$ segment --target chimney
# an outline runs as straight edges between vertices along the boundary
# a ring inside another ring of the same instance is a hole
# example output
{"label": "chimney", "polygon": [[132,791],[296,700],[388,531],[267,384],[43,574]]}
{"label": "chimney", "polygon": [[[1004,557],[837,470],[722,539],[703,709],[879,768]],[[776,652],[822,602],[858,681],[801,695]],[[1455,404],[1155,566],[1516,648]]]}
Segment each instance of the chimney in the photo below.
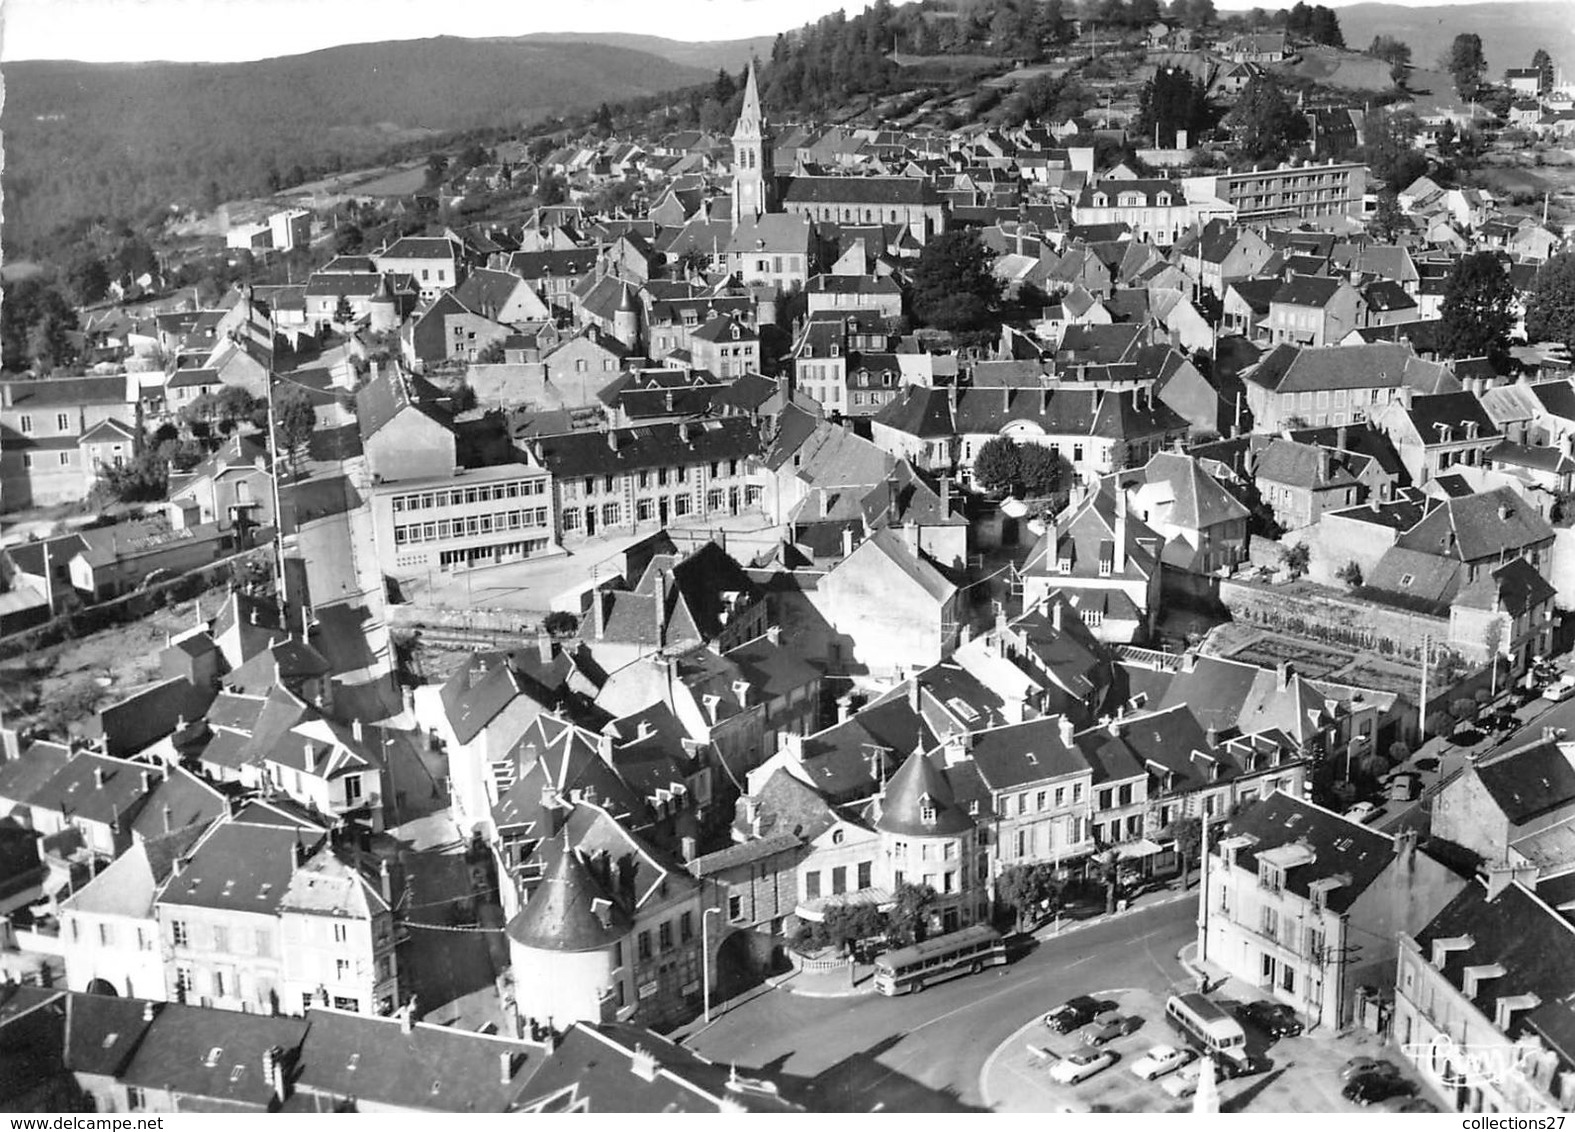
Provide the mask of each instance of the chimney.
{"label": "chimney", "polygon": [[1113,573],[1117,575],[1123,574],[1126,566],[1127,512],[1126,492],[1118,482],[1116,486],[1116,515],[1115,520]]}
{"label": "chimney", "polygon": [[303,745],[304,753],[304,768],[307,774],[314,774],[316,770],[316,751],[311,739],[306,739]]}
{"label": "chimney", "polygon": [[1062,614],[1063,600],[1058,596],[1052,603],[1052,624],[1054,629],[1058,632],[1062,630]]}
{"label": "chimney", "polygon": [[598,588],[593,588],[591,592],[591,603],[594,631],[594,639],[598,641],[603,639],[605,628],[605,614],[603,596]]}
{"label": "chimney", "polygon": [[767,627],[765,634],[770,644],[775,645],[779,645],[781,632],[780,626],[772,625]]}
{"label": "chimney", "polygon": [[607,442],[610,449],[614,452],[618,452],[619,443],[616,429],[609,428],[607,432]]}
{"label": "chimney", "polygon": [[944,475],[940,479],[940,508],[943,519],[951,514],[951,478]]}
{"label": "chimney", "polygon": [[413,1028],[413,1019],[414,999],[408,1002],[397,1012],[401,1033],[407,1035],[411,1033]]}
{"label": "chimney", "polygon": [[1276,678],[1277,689],[1281,691],[1287,690],[1294,670],[1289,662],[1281,661],[1276,666]]}
{"label": "chimney", "polygon": [[1206,745],[1212,750],[1216,748],[1218,744],[1218,731],[1217,727],[1211,724],[1206,731]]}
{"label": "chimney", "polygon": [[802,762],[803,758],[803,737],[797,733],[784,731],[780,737],[780,749],[795,761]]}
{"label": "chimney", "polygon": [[351,724],[352,737],[355,742],[360,743],[364,742],[364,734],[362,721],[358,718],[354,718]]}
{"label": "chimney", "polygon": [[735,680],[732,685],[732,690],[735,697],[741,707],[745,707],[749,706],[749,692],[750,686],[747,681],[741,680]]}
{"label": "chimney", "polygon": [[659,649],[665,645],[665,619],[667,599],[667,581],[665,571],[659,566],[655,573],[655,601],[654,605],[655,627],[655,642]]}
{"label": "chimney", "polygon": [[505,1086],[509,1085],[512,1079],[513,1059],[512,1051],[499,1051],[499,1062],[500,1084]]}
{"label": "chimney", "polygon": [[842,555],[845,559],[850,556],[853,550],[853,531],[851,526],[844,526],[842,533]]}
{"label": "chimney", "polygon": [[163,829],[166,834],[172,832],[173,826],[173,813],[172,809],[169,805],[165,805],[162,810]]}
{"label": "chimney", "polygon": [[381,895],[384,901],[392,905],[393,899],[391,872],[387,859],[381,859],[379,865],[379,887]]}
{"label": "chimney", "polygon": [[150,791],[152,777],[149,771],[145,770],[140,772],[141,789],[141,793],[146,794]]}
{"label": "chimney", "polygon": [[1343,424],[1337,427],[1336,448],[1342,451],[1348,451],[1348,426]]}
{"label": "chimney", "polygon": [[277,1103],[281,1105],[288,1099],[288,1093],[283,1053],[281,1047],[273,1046],[265,1051],[263,1057],[263,1070],[265,1078],[272,1087]]}
{"label": "chimney", "polygon": [[697,854],[697,843],[695,837],[691,836],[685,836],[681,838],[680,847],[682,860],[686,863],[694,860]]}
{"label": "chimney", "polygon": [[598,756],[606,765],[611,766],[614,752],[614,740],[611,734],[602,733],[598,735],[597,740]]}
{"label": "chimney", "polygon": [[911,711],[916,714],[921,712],[921,690],[917,675],[909,681],[907,692],[908,704]]}
{"label": "chimney", "polygon": [[147,1023],[154,1021],[156,1014],[156,1007],[153,1001],[148,1001],[143,1003],[142,1016],[142,1020]]}
{"label": "chimney", "polygon": [[653,1054],[642,1046],[636,1045],[631,1057],[630,1071],[636,1076],[645,1081],[650,1082],[655,1080],[659,1065]]}
{"label": "chimney", "polygon": [[99,766],[95,766],[93,770],[93,776],[95,787],[100,790],[104,788],[106,781],[106,774],[104,769]]}
{"label": "chimney", "polygon": [[306,855],[305,847],[298,839],[292,842],[292,871],[299,868],[304,864]]}
{"label": "chimney", "polygon": [[1075,728],[1073,722],[1063,714],[1058,720],[1060,739],[1064,747],[1070,747],[1074,745]]}

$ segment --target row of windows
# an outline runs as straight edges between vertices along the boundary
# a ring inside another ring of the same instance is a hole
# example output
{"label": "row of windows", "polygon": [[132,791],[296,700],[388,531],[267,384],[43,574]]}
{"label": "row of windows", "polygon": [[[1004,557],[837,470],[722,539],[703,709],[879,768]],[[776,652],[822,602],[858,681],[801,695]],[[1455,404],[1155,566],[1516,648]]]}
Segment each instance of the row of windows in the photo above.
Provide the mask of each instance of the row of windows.
{"label": "row of windows", "polygon": [[1389,388],[1357,388],[1353,389],[1321,390],[1315,394],[1310,391],[1281,394],[1282,404],[1287,410],[1297,405],[1303,409],[1313,408],[1315,401],[1318,408],[1328,408],[1331,403],[1337,407],[1344,407],[1348,402],[1352,405],[1385,404],[1398,392]]}
{"label": "row of windows", "polygon": [[543,507],[469,517],[465,519],[445,520],[398,526],[394,527],[394,541],[396,546],[491,534],[495,531],[514,530],[548,526],[548,508]]}
{"label": "row of windows", "polygon": [[[32,416],[28,414],[21,414],[18,419],[18,430],[24,436],[34,434],[34,425]],[[56,415],[56,432],[71,432],[71,417],[69,413],[61,412]]]}
{"label": "row of windows", "polygon": [[[693,912],[685,911],[675,920],[667,920],[658,925],[656,944],[661,952],[671,951],[675,945],[674,938],[676,924],[678,942],[687,944],[693,940],[695,934]],[[653,938],[650,930],[641,930],[636,938],[637,960],[641,962],[650,960],[653,956]],[[614,943],[614,968],[623,967],[623,952],[621,943]]]}
{"label": "row of windows", "polygon": [[[623,491],[622,477],[609,475],[601,477],[586,476],[577,484],[573,481],[564,481],[564,496],[572,498],[578,495],[609,494]],[[653,478],[657,487],[667,486],[670,481],[680,484],[688,483],[690,467],[680,465],[670,468],[664,467],[642,470],[632,473],[637,489],[650,488]],[[709,464],[710,479],[739,475],[739,460],[733,459],[728,461],[714,461]]]}
{"label": "row of windows", "polygon": [[540,495],[546,493],[546,479],[521,480],[456,489],[395,496],[392,501],[393,512],[450,507]]}
{"label": "row of windows", "polygon": [[[70,451],[62,451],[57,454],[57,466],[68,466],[72,463]],[[25,469],[32,469],[37,466],[33,453],[23,453],[23,465]],[[120,461],[118,457],[116,463],[119,467]]]}
{"label": "row of windows", "polygon": [[[259,929],[250,934],[249,940],[251,947],[250,953],[262,957],[271,957],[273,953],[271,930]],[[175,919],[171,924],[171,936],[173,947],[191,947],[193,935],[189,923]],[[211,928],[211,949],[216,952],[231,953],[232,935],[227,927],[216,925]],[[235,953],[247,953],[248,934],[243,930],[237,930],[234,935]],[[342,941],[343,925],[336,925],[335,939]]]}
{"label": "row of windows", "polygon": [[441,569],[447,570],[457,566],[475,567],[481,565],[489,565],[526,558],[547,550],[550,544],[546,538],[517,541],[481,547],[472,546],[439,552],[439,565]]}
{"label": "row of windows", "polygon": [[[836,866],[829,869],[830,879],[830,894],[839,895],[847,892],[849,871],[848,866]],[[812,900],[822,896],[822,873],[819,869],[805,872],[805,900]],[[872,862],[858,862],[855,867],[855,892],[872,887]]]}

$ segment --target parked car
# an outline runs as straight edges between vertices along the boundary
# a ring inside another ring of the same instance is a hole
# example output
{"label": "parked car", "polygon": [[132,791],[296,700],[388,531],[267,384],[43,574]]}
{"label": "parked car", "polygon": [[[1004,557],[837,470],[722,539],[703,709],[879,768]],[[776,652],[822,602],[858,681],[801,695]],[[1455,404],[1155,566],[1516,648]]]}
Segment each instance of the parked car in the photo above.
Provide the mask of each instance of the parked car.
{"label": "parked car", "polygon": [[1345,816],[1352,820],[1365,823],[1371,820],[1378,810],[1378,806],[1371,802],[1363,801],[1355,804],[1346,811]]}
{"label": "parked car", "polygon": [[1343,1082],[1348,1082],[1361,1075],[1373,1075],[1398,1076],[1400,1071],[1398,1066],[1392,1061],[1365,1056],[1356,1056],[1347,1061],[1339,1070],[1339,1079]]}
{"label": "parked car", "polygon": [[1396,1097],[1413,1095],[1416,1087],[1409,1081],[1400,1077],[1382,1073],[1369,1073],[1356,1076],[1342,1090],[1342,1097],[1364,1107]]}
{"label": "parked car", "polygon": [[1048,1012],[1043,1019],[1044,1024],[1053,1031],[1059,1033],[1068,1033],[1085,1025],[1094,1019],[1108,1004],[1087,996],[1075,996]]}
{"label": "parked car", "polygon": [[1178,1071],[1171,1074],[1161,1084],[1161,1089],[1168,1095],[1178,1100],[1190,1097],[1196,1092],[1202,1069],[1202,1062],[1184,1066]]}
{"label": "parked car", "polygon": [[1134,1032],[1141,1027],[1143,1020],[1136,1016],[1124,1016],[1115,1011],[1108,1011],[1097,1016],[1083,1035],[1084,1041],[1091,1045],[1099,1046]]}
{"label": "parked car", "polygon": [[1132,1064],[1131,1073],[1145,1080],[1152,1080],[1181,1068],[1196,1059],[1197,1055],[1192,1049],[1162,1044],[1152,1047],[1147,1053]]}
{"label": "parked car", "polygon": [[1549,684],[1542,692],[1542,699],[1558,702],[1568,698],[1575,690],[1575,675],[1567,674],[1559,678],[1557,682]]}
{"label": "parked car", "polygon": [[1090,1049],[1072,1053],[1055,1063],[1049,1071],[1053,1080],[1065,1084],[1074,1084],[1082,1082],[1115,1062],[1117,1056],[1109,1050],[1096,1050]]}
{"label": "parked car", "polygon": [[1438,1106],[1428,1099],[1418,1096],[1401,1097],[1397,1096],[1381,1103],[1386,1110],[1404,1113],[1436,1113],[1441,1111]]}
{"label": "parked car", "polygon": [[1237,1012],[1242,1019],[1273,1038],[1300,1036],[1305,1027],[1295,1016],[1294,1011],[1282,1004],[1257,1001],[1245,1003]]}

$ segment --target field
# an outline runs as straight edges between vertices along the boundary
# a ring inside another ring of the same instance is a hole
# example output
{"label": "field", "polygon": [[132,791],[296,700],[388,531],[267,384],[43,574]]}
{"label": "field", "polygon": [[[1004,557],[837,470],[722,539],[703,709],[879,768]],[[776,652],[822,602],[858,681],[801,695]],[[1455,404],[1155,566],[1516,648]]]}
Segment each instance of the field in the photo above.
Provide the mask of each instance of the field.
{"label": "field", "polygon": [[[158,655],[167,643],[168,635],[194,626],[198,616],[193,602],[184,602],[158,611],[139,621],[121,625],[0,663],[0,710],[8,726],[49,725],[62,716],[70,718],[89,715],[161,678]],[[216,598],[208,596],[207,611],[211,615]]]}

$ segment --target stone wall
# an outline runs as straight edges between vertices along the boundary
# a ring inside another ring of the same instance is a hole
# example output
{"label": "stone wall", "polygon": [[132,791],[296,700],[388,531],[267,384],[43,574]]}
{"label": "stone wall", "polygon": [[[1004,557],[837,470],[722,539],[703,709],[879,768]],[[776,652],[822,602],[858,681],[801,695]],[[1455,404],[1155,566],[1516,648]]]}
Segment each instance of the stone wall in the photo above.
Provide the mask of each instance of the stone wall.
{"label": "stone wall", "polygon": [[1448,647],[1449,619],[1356,599],[1333,590],[1305,591],[1286,586],[1234,580],[1221,580],[1218,598],[1238,622],[1281,631],[1332,644],[1410,659],[1419,659],[1424,635],[1430,635],[1435,660]]}

